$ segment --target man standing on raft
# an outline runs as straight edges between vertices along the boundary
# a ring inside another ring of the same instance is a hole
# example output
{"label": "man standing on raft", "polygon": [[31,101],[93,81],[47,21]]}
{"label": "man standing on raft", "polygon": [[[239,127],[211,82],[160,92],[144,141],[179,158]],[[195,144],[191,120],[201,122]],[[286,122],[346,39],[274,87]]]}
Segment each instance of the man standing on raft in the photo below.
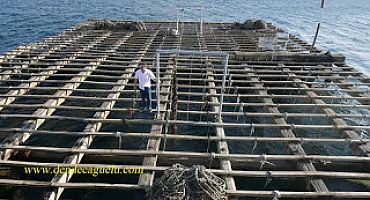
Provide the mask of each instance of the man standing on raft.
{"label": "man standing on raft", "polygon": [[152,79],[155,83],[157,81],[156,77],[146,64],[142,63],[140,65],[140,69],[136,70],[135,75],[135,86],[136,84],[136,79],[139,80],[140,98],[141,96],[140,113],[144,110],[151,112],[152,112],[151,93],[151,81]]}

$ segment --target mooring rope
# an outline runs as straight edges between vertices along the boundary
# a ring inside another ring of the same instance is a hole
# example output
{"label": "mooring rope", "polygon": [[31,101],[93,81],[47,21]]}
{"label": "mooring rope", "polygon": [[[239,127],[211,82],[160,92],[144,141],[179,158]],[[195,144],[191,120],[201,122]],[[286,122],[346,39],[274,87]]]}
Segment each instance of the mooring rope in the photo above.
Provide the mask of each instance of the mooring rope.
{"label": "mooring rope", "polygon": [[227,200],[227,195],[225,192],[226,188],[226,184],[224,180],[218,177],[211,172],[207,172],[205,167],[200,165],[195,165],[191,167],[187,167],[183,165],[179,164],[174,164],[171,168],[164,171],[162,177],[156,179],[152,187],[150,187],[148,191],[147,196],[149,200],[200,200],[198,199],[207,200]]}

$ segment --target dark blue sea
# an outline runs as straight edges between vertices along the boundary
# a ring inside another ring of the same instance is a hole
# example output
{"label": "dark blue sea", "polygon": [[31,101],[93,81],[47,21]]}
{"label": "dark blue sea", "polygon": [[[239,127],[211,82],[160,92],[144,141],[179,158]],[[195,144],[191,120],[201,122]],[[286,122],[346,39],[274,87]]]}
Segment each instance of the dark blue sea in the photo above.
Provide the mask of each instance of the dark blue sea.
{"label": "dark blue sea", "polygon": [[[370,0],[326,0],[325,9],[320,13],[320,0],[215,0],[211,1],[197,0],[138,0],[134,1],[122,0],[0,0],[0,54],[10,50],[20,45],[33,42],[57,33],[83,20],[92,19],[150,20],[157,20],[176,21],[176,6],[201,6],[205,7],[203,14],[204,21],[242,22],[248,19],[261,19],[269,21],[293,34],[298,36],[311,43],[315,34],[317,22],[321,20],[322,24],[317,44],[321,49],[343,53],[347,56],[348,63],[361,71],[370,74]],[[96,199],[112,199],[112,196],[130,198],[120,193],[111,192],[109,197],[104,193],[94,192]],[[186,11],[185,21],[199,21],[199,16],[196,11]],[[329,182],[331,188],[352,188],[348,182],[333,182]],[[245,187],[258,188],[265,180],[257,182],[253,179],[245,182]],[[291,185],[287,182],[274,182],[286,189],[304,186],[298,185]],[[82,196],[86,195],[86,190],[77,191],[73,190],[71,194]],[[28,191],[30,195],[41,190]],[[39,140],[39,142],[51,142]],[[137,195],[131,193],[126,195]]]}
{"label": "dark blue sea", "polygon": [[[140,0],[134,1],[120,0],[0,0],[0,52],[8,51],[19,45],[32,42],[61,31],[66,28],[83,20],[94,18],[156,20],[176,20],[176,6],[202,6],[206,8],[203,16],[206,21],[221,21],[226,22],[243,21],[247,19],[265,19],[301,37],[307,41],[312,42],[318,19],[323,22],[318,41],[318,46],[325,50],[341,52],[347,56],[349,63],[364,72],[370,74],[370,0],[326,0],[325,8],[320,17],[320,0],[215,0],[211,1],[197,0],[178,0],[174,1],[166,0]],[[189,11],[185,13],[185,20],[199,20],[199,15],[194,11]]]}

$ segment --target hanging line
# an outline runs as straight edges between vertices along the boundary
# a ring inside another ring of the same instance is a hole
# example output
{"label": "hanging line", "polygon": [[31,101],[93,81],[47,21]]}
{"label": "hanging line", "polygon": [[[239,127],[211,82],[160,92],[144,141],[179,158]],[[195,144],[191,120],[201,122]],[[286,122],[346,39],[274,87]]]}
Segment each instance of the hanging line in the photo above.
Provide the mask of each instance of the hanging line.
{"label": "hanging line", "polygon": [[318,36],[321,22],[322,16],[323,11],[325,3],[325,0],[321,0],[320,11],[319,20],[317,26],[316,32],[314,38],[310,51],[311,54],[314,49],[314,47],[316,43]]}
{"label": "hanging line", "polygon": [[204,102],[206,103],[205,108],[207,113],[206,113],[207,129],[207,154],[209,151],[211,140],[210,128],[211,122],[209,118],[209,106],[208,101]]}
{"label": "hanging line", "polygon": [[[242,111],[243,115],[243,120],[244,124],[246,124],[247,114],[245,110],[247,110],[243,107],[245,107],[245,103],[243,102],[241,102]],[[253,131],[254,133],[254,130]]]}
{"label": "hanging line", "polygon": [[233,82],[232,78],[232,74],[229,73],[228,82],[229,88],[226,90],[228,91],[227,94],[230,94],[231,89]]}
{"label": "hanging line", "polygon": [[[242,109],[241,105],[242,107],[241,102],[238,92],[236,95],[237,95],[235,108],[234,111],[235,112],[237,112],[237,110],[240,112],[242,112],[243,107]],[[236,122],[240,121],[239,120],[239,115],[237,115],[236,118]],[[239,110],[238,108],[238,104],[240,104],[239,106]]]}
{"label": "hanging line", "polygon": [[138,81],[134,80],[134,89],[132,97],[132,109],[136,108],[135,107],[136,102],[134,101],[136,101],[137,93],[137,82]]}
{"label": "hanging line", "polygon": [[[234,93],[232,94],[236,95],[236,104],[239,104],[241,101],[238,90],[238,86],[234,87]],[[238,105],[235,105],[234,113],[235,111],[236,113],[238,109]]]}
{"label": "hanging line", "polygon": [[252,136],[255,132],[254,124],[252,122],[251,125],[250,133],[249,137],[253,137]]}
{"label": "hanging line", "polygon": [[210,152],[212,153],[209,153],[209,159],[208,168],[211,169],[212,167],[213,162],[216,157],[215,153],[214,152]]}
{"label": "hanging line", "polygon": [[164,132],[164,136],[163,147],[162,151],[165,151],[166,150],[167,142],[167,136],[169,128],[169,123],[171,111],[172,102],[170,102],[169,105],[169,110],[168,108],[166,115],[167,113],[166,118],[166,123]]}
{"label": "hanging line", "polygon": [[258,145],[257,138],[254,142],[251,152],[251,154],[254,154],[254,152],[256,149]]}
{"label": "hanging line", "polygon": [[268,185],[272,182],[273,178],[272,180],[272,172],[270,171],[266,171],[266,179],[264,187],[264,189],[266,189]]}
{"label": "hanging line", "polygon": [[114,134],[118,139],[118,149],[121,149],[122,141],[121,132],[117,131],[118,132],[113,132],[113,136]]}

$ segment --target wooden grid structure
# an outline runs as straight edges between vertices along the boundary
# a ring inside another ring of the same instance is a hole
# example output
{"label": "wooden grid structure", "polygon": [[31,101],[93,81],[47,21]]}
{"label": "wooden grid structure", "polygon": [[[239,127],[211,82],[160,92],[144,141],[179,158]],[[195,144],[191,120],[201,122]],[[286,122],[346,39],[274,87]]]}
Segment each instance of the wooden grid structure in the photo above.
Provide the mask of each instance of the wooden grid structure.
{"label": "wooden grid structure", "polygon": [[[164,170],[176,163],[191,165],[200,164],[206,166],[208,170],[225,179],[230,197],[242,199],[265,198],[299,199],[314,198],[370,199],[369,185],[370,175],[370,147],[369,143],[370,115],[370,79],[345,63],[345,58],[337,54],[324,53],[317,49],[309,53],[311,45],[269,24],[266,30],[234,30],[231,23],[203,23],[203,33],[199,35],[199,24],[190,22],[181,24],[179,36],[170,35],[172,29],[176,29],[176,22],[146,22],[147,31],[122,31],[94,30],[94,21],[85,21],[57,35],[29,45],[20,47],[0,57],[0,105],[1,167],[10,167],[12,173],[0,178],[0,184],[12,186],[9,193],[10,197],[27,195],[27,199],[81,199],[87,194],[98,196],[114,195],[131,199],[140,199],[140,191],[147,189]],[[230,54],[227,86],[221,91],[222,72],[222,60],[216,58],[187,56],[177,57],[175,62],[171,56],[161,58],[160,115],[137,112],[139,97],[132,75],[139,62],[154,64],[156,49],[170,49],[226,52]],[[143,167],[144,173],[139,176],[116,176],[100,175],[96,178],[73,174],[59,174],[29,175],[22,173],[23,167],[108,167],[113,165],[121,169],[129,167]],[[218,118],[219,98],[224,91],[223,118]]]}

